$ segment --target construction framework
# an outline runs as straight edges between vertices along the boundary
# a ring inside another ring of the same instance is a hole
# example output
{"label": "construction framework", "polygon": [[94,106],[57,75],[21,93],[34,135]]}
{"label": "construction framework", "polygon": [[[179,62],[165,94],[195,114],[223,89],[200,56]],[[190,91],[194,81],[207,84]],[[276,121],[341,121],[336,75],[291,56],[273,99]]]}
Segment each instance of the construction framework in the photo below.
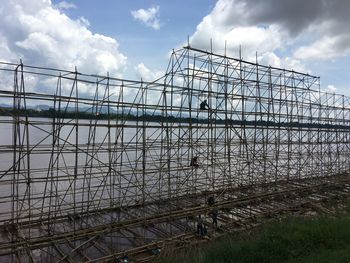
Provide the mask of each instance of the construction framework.
{"label": "construction framework", "polygon": [[[306,209],[331,198],[345,196],[349,194],[350,118],[350,97],[320,92],[320,78],[307,74],[258,64],[186,46],[172,53],[165,76],[152,82],[134,81],[105,76],[83,74],[77,70],[69,71],[8,63],[0,63],[0,116],[0,262],[87,262],[127,260],[146,261],[159,253],[165,245],[179,247],[202,241],[195,236],[197,217],[201,216],[209,227],[210,237],[220,232],[211,222],[213,210],[217,210],[219,228],[227,230],[255,225],[259,219],[297,209]],[[198,161],[191,164],[195,156]]]}

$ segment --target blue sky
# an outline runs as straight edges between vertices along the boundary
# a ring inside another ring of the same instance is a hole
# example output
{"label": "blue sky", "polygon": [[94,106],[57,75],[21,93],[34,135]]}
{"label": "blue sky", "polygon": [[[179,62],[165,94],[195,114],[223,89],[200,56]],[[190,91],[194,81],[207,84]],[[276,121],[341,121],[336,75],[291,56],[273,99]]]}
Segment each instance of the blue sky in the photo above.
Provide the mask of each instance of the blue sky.
{"label": "blue sky", "polygon": [[136,0],[132,1],[112,0],[3,0],[0,9],[0,61],[18,61],[21,57],[26,64],[57,67],[67,69],[77,67],[80,72],[104,74],[108,71],[113,76],[128,78],[140,78],[151,80],[163,74],[165,69],[170,51],[183,45],[189,36],[191,45],[199,48],[208,49],[212,38],[215,52],[223,53],[227,41],[227,53],[232,56],[238,56],[238,46],[242,45],[243,57],[248,60],[254,60],[256,50],[260,63],[309,73],[321,77],[321,89],[334,92],[350,95],[350,32],[348,28],[350,21],[350,1],[344,0],[264,0],[181,0],[177,1],[155,0]]}
{"label": "blue sky", "polygon": [[[67,10],[67,14],[74,19],[84,16],[90,23],[89,27],[91,31],[110,36],[118,40],[121,52],[127,54],[130,64],[140,63],[142,62],[155,68],[166,66],[168,52],[178,46],[190,35],[194,33],[196,26],[200,23],[204,16],[208,14],[214,6],[216,1],[210,0],[176,1],[144,1],[140,0],[136,1],[106,0],[102,1],[94,0],[80,0],[71,2],[78,7]],[[160,30],[155,30],[142,24],[133,18],[130,11],[142,9],[146,9],[159,6],[159,18],[161,26]],[[55,0],[53,3],[57,4],[62,1]]]}

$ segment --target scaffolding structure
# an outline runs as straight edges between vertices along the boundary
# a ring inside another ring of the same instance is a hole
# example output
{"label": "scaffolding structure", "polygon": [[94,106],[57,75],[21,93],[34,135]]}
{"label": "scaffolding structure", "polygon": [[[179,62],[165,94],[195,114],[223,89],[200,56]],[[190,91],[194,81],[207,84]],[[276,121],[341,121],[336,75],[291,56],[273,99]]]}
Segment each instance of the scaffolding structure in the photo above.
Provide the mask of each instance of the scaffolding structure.
{"label": "scaffolding structure", "polygon": [[197,218],[200,214],[210,227],[211,235],[217,230],[210,222],[213,209],[217,210],[219,225],[227,230],[255,224],[261,218],[303,207],[308,207],[333,197],[347,196],[349,191],[350,119],[350,98],[343,95],[325,93],[320,90],[320,78],[311,75],[250,62],[187,46],[172,53],[165,76],[152,82],[136,81],[116,78],[109,76],[90,75],[79,72],[9,63],[0,63],[0,105],[0,142],[0,262],[89,262],[112,261],[129,257],[134,261],[148,260],[168,244],[179,247],[200,241],[194,236]]}

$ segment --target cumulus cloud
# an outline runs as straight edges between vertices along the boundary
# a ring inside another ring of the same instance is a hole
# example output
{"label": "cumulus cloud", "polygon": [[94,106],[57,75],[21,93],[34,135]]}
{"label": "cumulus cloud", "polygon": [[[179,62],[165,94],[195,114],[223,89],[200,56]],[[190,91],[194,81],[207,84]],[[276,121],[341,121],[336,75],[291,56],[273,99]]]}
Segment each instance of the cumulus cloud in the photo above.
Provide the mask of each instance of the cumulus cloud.
{"label": "cumulus cloud", "polygon": [[332,59],[350,54],[350,33],[348,34],[344,34],[332,36],[326,35],[317,40],[309,45],[302,46],[297,49],[294,53],[294,57],[301,59],[321,59],[323,60]]}
{"label": "cumulus cloud", "polygon": [[[243,55],[245,59],[251,60],[255,58],[255,52],[259,51],[259,59],[274,66],[281,66],[282,61],[277,56],[274,51],[284,45],[288,36],[288,32],[284,30],[281,25],[277,24],[263,25],[250,21],[250,16],[248,11],[246,2],[238,0],[219,0],[210,14],[205,17],[197,27],[195,32],[190,38],[190,44],[197,47],[207,50],[213,48],[214,52],[224,53],[225,43],[227,48],[226,53],[232,56],[237,56],[239,46],[242,46]],[[212,41],[212,46],[210,46],[210,38]]]}
{"label": "cumulus cloud", "polygon": [[9,48],[8,40],[2,33],[0,29],[0,57],[1,61],[6,62],[11,62],[11,58],[16,58],[16,54]]}
{"label": "cumulus cloud", "polygon": [[289,69],[300,72],[304,72],[313,73],[307,69],[302,63],[301,61],[290,56],[282,57],[277,56],[274,52],[266,52],[262,55],[258,56],[258,62],[261,64],[266,65],[270,65],[275,67]]}
{"label": "cumulus cloud", "polygon": [[162,71],[153,71],[151,70],[142,63],[140,63],[134,68],[137,74],[142,80],[150,82],[158,79],[164,75],[164,72]]}
{"label": "cumulus cloud", "polygon": [[145,9],[141,9],[133,11],[131,11],[131,13],[135,20],[137,20],[149,27],[150,27],[156,30],[159,30],[161,26],[159,18],[160,8],[159,6],[154,6],[156,7],[151,7],[146,10]]}
{"label": "cumulus cloud", "polygon": [[288,0],[284,1],[276,0],[218,0],[214,8],[198,25],[195,32],[190,38],[190,44],[203,49],[210,49],[210,39],[212,39],[212,47],[214,51],[223,53],[227,41],[227,54],[232,55],[237,55],[240,44],[246,59],[254,59],[255,51],[259,52],[259,59],[274,66],[286,67],[290,66],[294,69],[306,70],[302,63],[307,60],[332,59],[350,54],[350,33],[348,26],[350,19],[348,12],[350,8],[350,1],[340,0],[308,0]]}
{"label": "cumulus cloud", "polygon": [[328,85],[326,89],[324,90],[327,92],[334,93],[338,90],[337,89],[334,85]]}
{"label": "cumulus cloud", "polygon": [[72,8],[72,5],[64,1],[58,4],[59,8],[53,5],[50,0],[34,0],[30,1],[22,0],[3,0],[0,9],[0,61],[18,61],[21,57],[25,64],[31,64],[58,68],[73,69],[76,65],[79,71],[84,72],[100,74],[104,74],[108,71],[111,75],[120,77],[126,67],[127,57],[120,52],[118,48],[118,43],[116,39],[91,32],[88,28],[89,22],[85,18],[81,18],[74,20],[70,18],[62,12],[62,8]]}

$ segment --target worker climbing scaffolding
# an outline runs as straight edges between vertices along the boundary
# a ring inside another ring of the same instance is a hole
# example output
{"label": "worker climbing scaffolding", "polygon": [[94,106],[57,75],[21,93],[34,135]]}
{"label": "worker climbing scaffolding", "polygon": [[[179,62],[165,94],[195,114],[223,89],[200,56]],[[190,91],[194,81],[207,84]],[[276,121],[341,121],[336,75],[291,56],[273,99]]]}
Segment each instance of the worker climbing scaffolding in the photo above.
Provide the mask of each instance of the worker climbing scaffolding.
{"label": "worker climbing scaffolding", "polygon": [[[218,120],[224,120],[217,114],[216,110],[213,110],[209,105],[207,99],[205,99],[200,103],[199,108],[199,110],[197,114],[197,119],[201,111],[208,111],[210,116],[208,116],[208,121],[209,121],[213,118],[217,119]],[[234,126],[231,126],[232,131],[236,134],[235,135],[239,137],[242,143],[245,147],[245,148],[247,163],[250,164],[250,160],[249,153],[251,151],[248,147],[248,144],[246,139],[242,137],[242,136],[237,130]]]}
{"label": "worker climbing scaffolding", "polygon": [[200,105],[200,110],[210,110],[210,108],[207,102],[207,100],[205,100],[201,102]]}
{"label": "worker climbing scaffolding", "polygon": [[196,156],[192,158],[190,163],[190,167],[191,166],[195,168],[198,168],[199,166],[198,161],[198,157]]}

